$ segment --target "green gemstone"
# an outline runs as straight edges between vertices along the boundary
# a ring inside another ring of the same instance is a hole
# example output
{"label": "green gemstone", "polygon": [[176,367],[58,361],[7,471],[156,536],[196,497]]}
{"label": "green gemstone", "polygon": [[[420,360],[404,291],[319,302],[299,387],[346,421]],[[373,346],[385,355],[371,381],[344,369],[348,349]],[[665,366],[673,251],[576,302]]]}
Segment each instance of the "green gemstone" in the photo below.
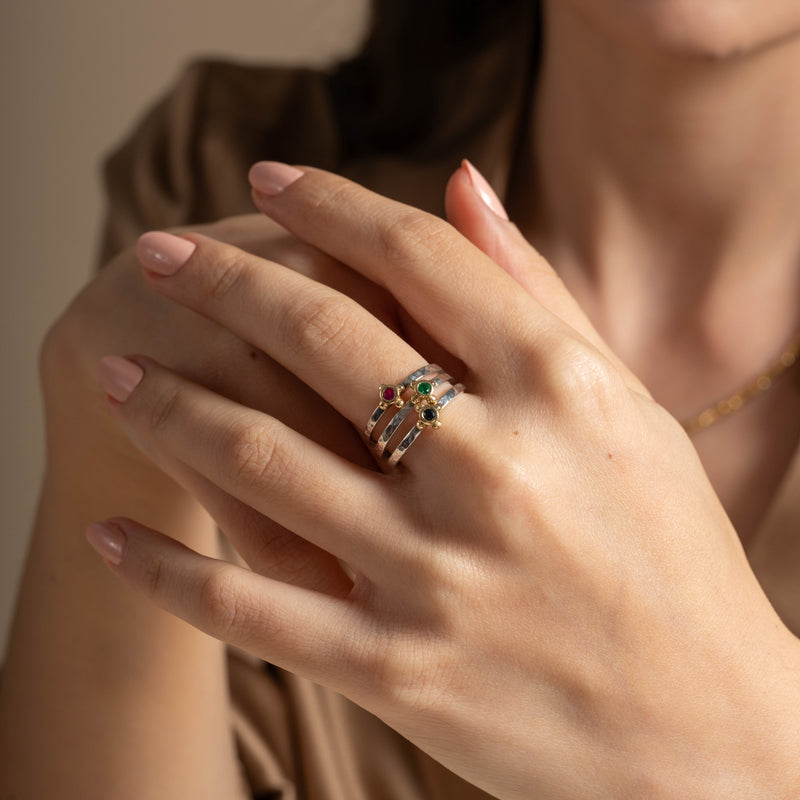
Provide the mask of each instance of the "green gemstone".
{"label": "green gemstone", "polygon": [[431,382],[423,381],[417,385],[417,392],[421,395],[430,395],[433,389]]}

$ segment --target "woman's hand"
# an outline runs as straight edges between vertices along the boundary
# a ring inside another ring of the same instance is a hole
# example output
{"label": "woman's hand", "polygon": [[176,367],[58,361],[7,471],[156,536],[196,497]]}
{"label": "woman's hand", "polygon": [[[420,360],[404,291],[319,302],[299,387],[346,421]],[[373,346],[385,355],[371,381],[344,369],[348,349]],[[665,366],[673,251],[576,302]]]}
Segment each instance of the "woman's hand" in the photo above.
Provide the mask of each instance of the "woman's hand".
{"label": "woman's hand", "polygon": [[[168,610],[221,639],[340,692],[375,713],[452,770],[499,798],[782,797],[797,789],[798,644],[772,611],[747,564],[739,542],[681,429],[606,352],[542,264],[526,290],[444,221],[385,199],[328,173],[265,164],[255,173],[258,207],[290,232],[389,291],[431,339],[413,347],[357,302],[288,268],[202,236],[187,236],[175,252],[193,250],[185,264],[169,257],[170,241],[156,236],[147,241],[163,248],[162,275],[147,274],[157,292],[214,320],[279,362],[360,432],[376,405],[378,384],[396,382],[444,349],[462,364],[466,391],[441,411],[441,430],[425,430],[394,473],[382,474],[292,425],[215,393],[146,358],[105,360],[113,410],[128,434],[170,468],[191,472],[305,542],[349,565],[353,583],[343,592],[312,591],[313,580],[275,581],[267,547],[250,560],[252,571],[205,557],[127,519],[93,527],[88,534],[116,573]],[[319,409],[308,405],[298,415],[309,426]]]}
{"label": "woman's hand", "polygon": [[[162,363],[246,405],[272,414],[306,435],[364,465],[372,463],[356,433],[315,394],[273,360],[219,324],[156,294],[147,285],[134,249],[117,255],[79,294],[49,332],[42,351],[43,386],[47,410],[49,471],[73,472],[77,444],[91,455],[92,465],[115,475],[114,480],[138,482],[166,502],[171,495],[184,508],[186,494],[123,435],[109,414],[97,381],[97,361],[108,352],[149,352]],[[298,272],[351,294],[392,326],[395,305],[388,294],[322,252],[288,234],[284,228],[258,214],[227,219],[202,228],[206,234],[266,257],[277,258]],[[305,572],[315,587],[328,590],[348,588],[349,582],[330,556],[322,554],[274,524],[269,542],[275,578],[296,580],[299,564],[314,563],[318,569]],[[220,524],[227,523],[240,534],[236,543],[245,559],[250,557],[249,545],[264,552],[267,532],[259,515],[257,543],[242,532],[253,529],[253,511],[187,469],[179,474],[174,467],[171,475],[214,510]]]}

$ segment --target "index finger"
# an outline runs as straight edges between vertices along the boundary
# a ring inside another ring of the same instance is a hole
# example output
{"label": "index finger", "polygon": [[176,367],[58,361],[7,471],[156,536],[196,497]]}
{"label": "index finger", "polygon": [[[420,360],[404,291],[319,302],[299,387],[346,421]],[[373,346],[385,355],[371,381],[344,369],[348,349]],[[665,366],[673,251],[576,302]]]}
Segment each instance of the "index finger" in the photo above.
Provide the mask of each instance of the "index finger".
{"label": "index finger", "polygon": [[509,342],[519,341],[520,331],[530,331],[538,339],[554,326],[555,318],[527,294],[505,271],[440,217],[387,198],[332,173],[310,168],[299,169],[272,162],[259,162],[250,171],[256,205],[298,237],[310,243],[387,289],[416,320],[444,347],[485,376],[497,375],[502,355],[497,348],[506,348]]}

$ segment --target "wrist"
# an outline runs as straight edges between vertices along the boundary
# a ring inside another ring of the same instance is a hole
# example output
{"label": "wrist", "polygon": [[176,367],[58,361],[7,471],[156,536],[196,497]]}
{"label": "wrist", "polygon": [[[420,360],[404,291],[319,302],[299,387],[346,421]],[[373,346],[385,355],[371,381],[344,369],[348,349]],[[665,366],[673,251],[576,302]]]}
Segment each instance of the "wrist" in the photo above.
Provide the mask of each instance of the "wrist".
{"label": "wrist", "polygon": [[740,712],[751,721],[745,728],[741,747],[750,757],[753,791],[747,797],[781,800],[794,800],[800,796],[800,642],[773,613],[774,635],[765,647],[759,649],[760,665],[754,657],[749,675],[748,706]]}
{"label": "wrist", "polygon": [[693,698],[689,694],[673,713],[681,718],[682,735],[669,745],[663,759],[651,761],[653,779],[650,793],[642,792],[639,796],[663,800],[677,800],[688,797],[700,800],[724,797],[733,800],[795,800],[800,794],[800,643],[782,624],[770,608],[768,618],[746,628],[753,641],[735,643],[730,649],[730,658],[703,678],[711,691]]}

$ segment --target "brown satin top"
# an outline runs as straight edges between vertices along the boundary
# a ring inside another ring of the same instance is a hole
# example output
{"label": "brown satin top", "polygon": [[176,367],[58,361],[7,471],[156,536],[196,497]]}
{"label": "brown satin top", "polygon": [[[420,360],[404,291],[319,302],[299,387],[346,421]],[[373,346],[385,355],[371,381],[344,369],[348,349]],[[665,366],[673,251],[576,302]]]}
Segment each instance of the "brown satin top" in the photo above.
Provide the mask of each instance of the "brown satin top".
{"label": "brown satin top", "polygon": [[[243,66],[217,62],[191,64],[165,98],[149,112],[106,164],[108,215],[101,252],[101,264],[149,229],[196,224],[254,211],[246,175],[252,162],[269,159],[317,166],[344,174],[388,196],[442,214],[445,183],[464,156],[472,160],[503,197],[524,106],[524,82],[503,84],[507,102],[492,116],[470,113],[481,106],[481,98],[473,95],[472,106],[449,110],[428,136],[441,140],[419,150],[425,157],[343,154],[332,101],[322,74],[311,70]],[[483,800],[489,796],[454,776],[377,719],[341,696],[232,650],[229,659],[232,719],[244,773],[254,797],[299,800]],[[754,569],[779,613],[795,632],[800,631],[800,594],[796,579],[800,550],[800,457],[796,457],[750,556]]]}

